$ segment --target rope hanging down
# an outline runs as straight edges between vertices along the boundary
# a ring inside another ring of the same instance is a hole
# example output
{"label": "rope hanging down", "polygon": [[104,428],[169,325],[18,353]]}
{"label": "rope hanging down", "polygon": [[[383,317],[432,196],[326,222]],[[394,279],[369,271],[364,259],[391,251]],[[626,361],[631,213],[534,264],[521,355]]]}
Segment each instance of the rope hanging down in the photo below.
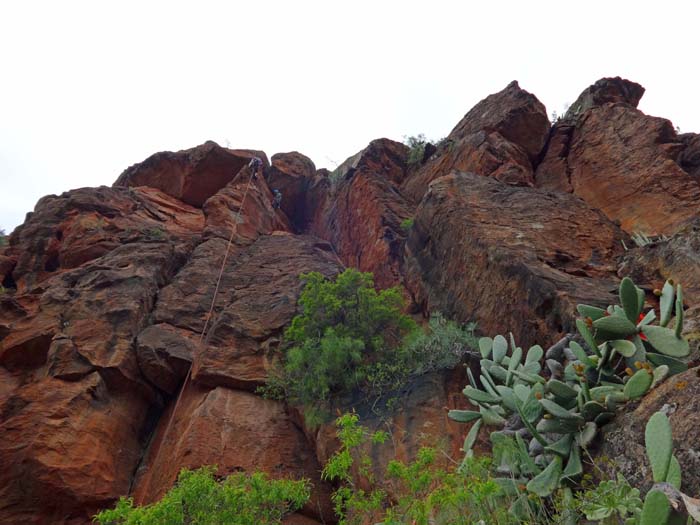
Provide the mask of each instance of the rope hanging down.
{"label": "rope hanging down", "polygon": [[[252,181],[256,179],[258,170],[262,167],[262,161],[257,157],[253,157],[247,166],[252,172],[245,189],[244,194],[233,224],[227,246],[218,275],[210,307],[205,319],[205,323],[200,333],[197,348],[199,350],[201,346],[212,315],[214,310],[216,301],[225,267],[235,235],[237,231],[241,216]],[[159,444],[165,442],[169,433],[171,425],[178,408],[182,394],[191,378],[195,359],[194,355],[187,371],[185,379],[179,392],[174,406],[169,418],[161,441]],[[150,477],[146,477],[147,488],[150,488]],[[149,491],[144,491],[146,495]]]}

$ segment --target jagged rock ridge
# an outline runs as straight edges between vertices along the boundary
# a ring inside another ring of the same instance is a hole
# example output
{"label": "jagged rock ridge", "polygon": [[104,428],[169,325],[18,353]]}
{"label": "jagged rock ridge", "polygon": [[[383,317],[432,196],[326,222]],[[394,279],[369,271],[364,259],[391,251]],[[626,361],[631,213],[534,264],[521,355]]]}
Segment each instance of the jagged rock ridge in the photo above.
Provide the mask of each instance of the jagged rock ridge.
{"label": "jagged rock ridge", "polygon": [[[647,116],[636,109],[644,88],[620,78],[602,80],[587,88],[564,118],[551,127],[544,106],[515,82],[473,107],[434,152],[418,165],[407,165],[408,147],[387,139],[374,140],[332,176],[298,152],[272,155],[270,163],[263,152],[225,149],[211,142],[185,151],[160,153],[127,169],[112,187],[86,188],[43,198],[0,252],[0,281],[11,291],[0,296],[0,470],[0,523],[88,524],[93,513],[126,493],[145,503],[166,492],[180,468],[217,463],[221,473],[260,468],[276,476],[305,476],[315,484],[311,503],[293,520],[297,523],[333,522],[328,485],[320,480],[319,469],[335,447],[332,425],[310,431],[296,411],[254,393],[264,381],[283,331],[296,312],[300,272],[317,271],[331,277],[348,265],[373,272],[380,286],[401,286],[417,318],[438,310],[460,321],[475,321],[485,333],[512,331],[521,344],[550,343],[572,327],[575,303],[609,304],[621,275],[634,274],[648,292],[664,278],[673,276],[686,284],[690,321],[700,286],[697,215],[700,138],[694,134],[677,135],[669,121]],[[460,369],[431,375],[412,385],[397,412],[386,416],[394,429],[394,447],[374,451],[378,462],[413,456],[422,442],[446,442],[447,451],[457,458],[466,427],[448,422],[444,408],[464,406]],[[199,343],[231,232],[234,238],[205,338]],[[630,232],[674,235],[670,241],[633,249]],[[263,160],[264,174],[253,179],[248,162],[255,155]],[[273,208],[272,187],[284,192],[281,209]],[[374,415],[365,414],[369,424],[382,424]],[[401,227],[411,217],[413,228]]]}

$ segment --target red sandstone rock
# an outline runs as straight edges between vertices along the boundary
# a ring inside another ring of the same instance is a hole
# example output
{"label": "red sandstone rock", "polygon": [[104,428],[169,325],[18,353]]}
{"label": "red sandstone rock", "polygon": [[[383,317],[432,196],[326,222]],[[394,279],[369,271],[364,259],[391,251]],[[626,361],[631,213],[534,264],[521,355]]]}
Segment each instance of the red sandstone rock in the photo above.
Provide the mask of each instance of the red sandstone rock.
{"label": "red sandstone rock", "polygon": [[476,322],[483,333],[492,334],[512,332],[520,345],[553,343],[562,332],[572,330],[576,303],[610,305],[616,292],[615,257],[623,252],[620,230],[601,214],[587,208],[583,202],[566,194],[553,194],[530,188],[509,186],[493,179],[470,174],[455,173],[434,181],[416,213],[415,223],[407,242],[406,278],[408,287],[425,312],[440,311],[449,318]]}
{"label": "red sandstone rock", "polygon": [[132,187],[145,186],[159,189],[167,194],[193,206],[201,207],[208,198],[215,194],[233,179],[243,167],[247,166],[253,157],[258,157],[267,165],[267,158],[263,152],[251,150],[234,150],[220,147],[214,141],[209,141],[197,147],[176,152],[161,152],[153,155],[141,163],[131,166],[120,175],[114,186]]}
{"label": "red sandstone rock", "polygon": [[5,256],[13,257],[17,262],[11,273],[12,280],[21,292],[26,291],[47,278],[66,269],[71,269],[103,256],[115,249],[131,243],[167,240],[191,244],[204,226],[202,212],[155,190],[147,188],[132,189],[99,187],[79,189],[56,196],[48,196],[41,199],[27,221],[13,232],[11,246],[5,252]]}
{"label": "red sandstone rock", "polygon": [[143,432],[147,413],[147,405],[138,393],[126,391],[119,393],[110,390],[97,373],[93,373],[78,381],[70,382],[48,377],[20,386],[0,398],[0,465],[0,523],[65,524],[87,524],[95,512],[129,490],[132,476],[141,456]]}
{"label": "red sandstone rock", "polygon": [[546,142],[550,126],[545,107],[535,96],[520,88],[517,81],[513,81],[500,92],[490,95],[473,107],[449,134],[447,138],[457,141],[471,134],[483,131],[489,134],[493,132],[499,133],[507,140],[515,144],[524,150],[532,163],[537,159]]}
{"label": "red sandstone rock", "polygon": [[310,210],[309,206],[315,204],[306,201],[306,193],[309,186],[316,174],[315,164],[307,157],[297,152],[289,153],[279,153],[272,156],[272,165],[266,170],[265,177],[270,188],[279,190],[282,194],[281,208],[295,226],[296,230],[302,230],[306,225],[309,219],[308,214]]}
{"label": "red sandstone rock", "polygon": [[401,226],[402,221],[412,216],[412,206],[399,194],[398,185],[404,180],[407,146],[385,139],[379,139],[371,143],[356,159],[340,180],[322,187],[328,191],[327,197],[316,205],[324,205],[315,211],[313,221],[309,228],[310,232],[329,240],[346,266],[352,266],[366,272],[374,272],[376,286],[383,288],[402,283],[401,263],[405,231]]}
{"label": "red sandstone rock", "polygon": [[295,427],[286,415],[282,404],[248,393],[221,387],[211,388],[190,384],[181,398],[177,413],[170,423],[170,408],[162,417],[144,464],[137,477],[133,495],[137,502],[150,502],[162,496],[172,485],[182,467],[196,468],[202,465],[217,464],[220,476],[239,471],[264,471],[276,478],[310,479],[313,484],[312,496],[303,513],[320,520],[334,521],[330,501],[330,486],[320,479],[320,467],[303,433]]}
{"label": "red sandstone rock", "polygon": [[492,177],[505,183],[522,186],[534,186],[534,179],[532,166],[525,152],[518,146],[502,137],[498,132],[486,133],[482,131],[465,136],[458,140],[449,139],[427,163],[405,180],[401,188],[403,194],[417,202],[421,200],[430,182],[455,170],[469,172]]}
{"label": "red sandstone rock", "polygon": [[572,107],[563,121],[555,126],[549,148],[536,172],[537,185],[542,188],[560,191],[571,191],[592,206],[601,210],[612,220],[619,221],[623,229],[630,233],[636,231],[648,234],[671,234],[696,215],[696,207],[700,197],[700,183],[677,163],[680,154],[686,147],[677,137],[672,125],[668,120],[645,115],[635,108],[643,89],[636,84],[618,79],[603,79],[586,90]]}

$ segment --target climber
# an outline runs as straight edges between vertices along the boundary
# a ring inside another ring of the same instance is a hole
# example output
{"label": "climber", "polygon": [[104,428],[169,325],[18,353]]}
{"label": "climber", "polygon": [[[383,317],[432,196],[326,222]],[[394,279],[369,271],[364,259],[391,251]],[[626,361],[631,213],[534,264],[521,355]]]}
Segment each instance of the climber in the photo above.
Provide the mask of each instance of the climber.
{"label": "climber", "polygon": [[276,208],[280,208],[281,200],[282,200],[282,196],[281,192],[277,189],[273,189],[272,191],[274,196],[273,204],[273,208],[278,209]]}
{"label": "climber", "polygon": [[248,165],[252,170],[252,177],[253,179],[257,179],[257,172],[262,166],[262,160],[258,157],[252,157]]}

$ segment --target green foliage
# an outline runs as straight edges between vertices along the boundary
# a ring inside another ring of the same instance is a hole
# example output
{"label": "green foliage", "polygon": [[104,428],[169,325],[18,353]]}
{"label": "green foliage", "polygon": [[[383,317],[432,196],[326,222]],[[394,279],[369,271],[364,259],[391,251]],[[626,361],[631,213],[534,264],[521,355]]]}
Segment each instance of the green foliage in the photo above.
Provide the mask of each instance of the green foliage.
{"label": "green foliage", "polygon": [[409,360],[414,365],[413,374],[422,374],[430,371],[455,367],[469,351],[478,348],[478,340],[474,333],[477,324],[472,323],[462,326],[445,318],[441,313],[437,312],[430,316],[427,331],[418,330],[413,332],[406,338],[405,351]]}
{"label": "green foliage", "polygon": [[161,239],[165,237],[165,230],[161,227],[151,227],[143,230],[142,232],[146,237],[154,239]]}
{"label": "green foliage", "polygon": [[588,490],[582,491],[576,498],[576,508],[589,520],[598,522],[602,525],[614,525],[625,522],[630,519],[639,519],[642,507],[639,490],[630,486],[625,477],[619,474],[616,480],[604,480]]}
{"label": "green foliage", "polygon": [[[479,411],[452,411],[447,415],[460,422],[472,421],[480,417],[484,424],[503,427],[491,435],[498,471],[511,476],[524,476],[529,491],[545,498],[558,488],[574,481],[582,472],[581,453],[594,439],[599,427],[612,419],[619,404],[641,397],[668,375],[685,369],[681,361],[673,371],[669,360],[688,355],[688,342],[678,336],[682,330],[682,302],[673,299],[681,293],[681,288],[667,282],[661,295],[662,318],[667,324],[669,315],[663,311],[675,307],[680,326],[674,330],[652,324],[655,319],[654,310],[643,314],[644,294],[628,277],[620,285],[621,306],[611,306],[605,309],[579,304],[578,311],[584,317],[575,323],[586,348],[575,341],[568,341],[568,347],[552,348],[546,354],[546,364],[551,374],[545,379],[539,361],[543,352],[539,346],[534,346],[525,354],[512,337],[483,338],[478,342],[482,358],[479,382],[469,373],[470,384],[462,392]],[[665,450],[664,468],[669,469],[670,454]],[[502,452],[504,445],[508,445],[510,452]]]}
{"label": "green foliage", "polygon": [[[323,471],[323,477],[339,484],[333,498],[340,525],[358,525],[364,523],[376,523],[380,525],[402,525],[406,524],[425,525],[470,525],[481,522],[506,525],[520,523],[528,519],[530,523],[544,523],[545,507],[536,499],[520,500],[522,494],[516,486],[513,493],[506,490],[490,476],[490,459],[486,457],[467,459],[458,470],[440,463],[441,456],[435,448],[424,447],[419,450],[414,461],[407,463],[396,460],[390,461],[382,477],[386,486],[391,487],[391,495],[378,486],[377,470],[368,451],[386,441],[388,436],[382,432],[372,433],[359,425],[359,417],[354,414],[343,414],[336,422],[341,447],[330,459]],[[509,509],[516,501],[520,501],[522,514],[518,517]]]}
{"label": "green foliage", "polygon": [[419,134],[415,136],[404,136],[405,141],[404,142],[409,148],[409,152],[407,162],[408,166],[416,166],[422,163],[425,153],[426,145],[430,143],[426,138],[424,134]]}
{"label": "green foliage", "polygon": [[412,217],[408,217],[410,218],[407,218],[401,222],[400,227],[404,230],[408,231],[409,230],[413,227],[414,222],[414,218]]}
{"label": "green foliage", "polygon": [[300,276],[306,283],[299,301],[302,313],[294,318],[284,337],[287,347],[283,366],[271,379],[268,391],[281,393],[292,402],[304,406],[309,417],[318,421],[332,396],[347,394],[363,389],[379,396],[401,384],[410,373],[410,364],[402,344],[405,336],[418,328],[415,322],[402,312],[404,301],[397,287],[376,292],[371,274],[348,268],[333,281],[315,272]]}
{"label": "green foliage", "polygon": [[131,499],[121,498],[114,509],[103,511],[96,515],[94,521],[102,525],[265,525],[279,524],[284,515],[298,509],[309,499],[310,491],[308,481],[270,480],[263,472],[250,475],[242,473],[234,474],[219,482],[214,478],[215,467],[203,467],[194,471],[182,469],[176,485],[158,502],[142,507],[134,507]]}
{"label": "green foliage", "polygon": [[8,244],[8,237],[4,229],[0,229],[0,246],[4,246]]}

